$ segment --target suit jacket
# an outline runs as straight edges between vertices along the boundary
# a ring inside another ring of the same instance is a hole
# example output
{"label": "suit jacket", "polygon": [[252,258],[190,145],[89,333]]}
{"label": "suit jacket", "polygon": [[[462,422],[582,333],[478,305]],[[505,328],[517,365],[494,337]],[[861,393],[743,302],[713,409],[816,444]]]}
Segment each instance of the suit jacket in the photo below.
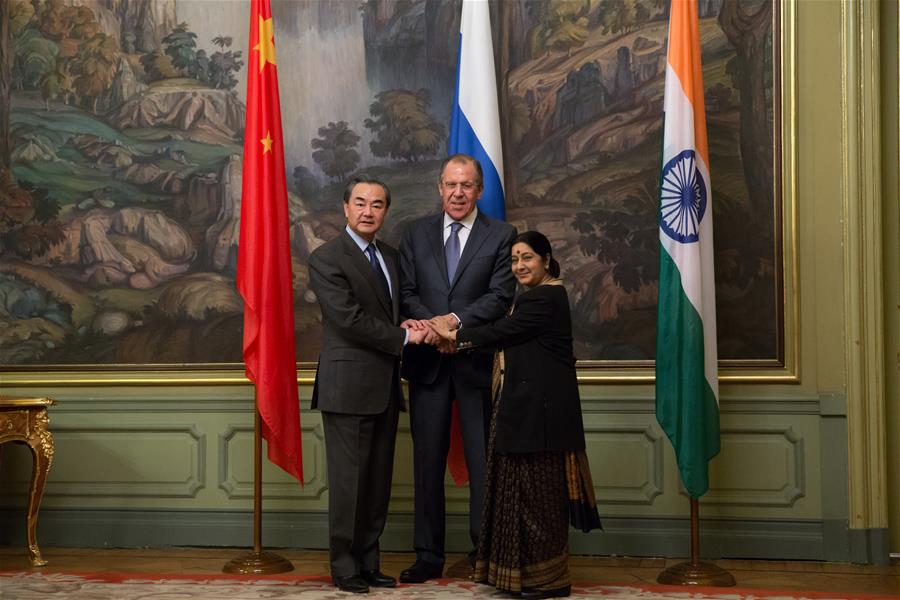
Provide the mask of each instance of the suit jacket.
{"label": "suit jacket", "polygon": [[480,347],[503,348],[505,358],[504,377],[496,423],[496,451],[502,453],[581,450],[585,447],[584,433],[572,342],[570,310],[566,290],[562,285],[541,285],[522,293],[516,300],[512,314],[491,324],[480,327],[464,328],[457,333],[457,346],[460,351]]}
{"label": "suit jacket", "polygon": [[[464,248],[452,283],[448,281],[443,238],[443,212],[413,221],[405,228],[401,243],[401,312],[405,318],[426,319],[454,312],[460,319],[464,328],[477,326],[501,318],[510,306],[515,290],[515,280],[511,270],[510,246],[516,234],[515,228],[504,222],[492,219],[479,212],[475,220]],[[429,345],[416,345],[405,348],[401,375],[409,381],[429,384],[434,382],[444,360],[452,365],[454,375],[461,384],[473,387],[489,387],[492,359],[488,353],[470,353],[464,356],[442,354]]]}
{"label": "suit jacket", "polygon": [[399,300],[398,255],[396,250],[380,240],[376,243],[386,263],[393,292],[392,301],[386,297],[367,258],[347,232],[343,231],[338,237],[322,245],[311,254],[309,260],[311,286],[317,297],[322,312],[323,337],[311,407],[330,412],[363,415],[381,413],[386,409],[392,394],[401,395],[398,368],[406,332],[399,327]]}

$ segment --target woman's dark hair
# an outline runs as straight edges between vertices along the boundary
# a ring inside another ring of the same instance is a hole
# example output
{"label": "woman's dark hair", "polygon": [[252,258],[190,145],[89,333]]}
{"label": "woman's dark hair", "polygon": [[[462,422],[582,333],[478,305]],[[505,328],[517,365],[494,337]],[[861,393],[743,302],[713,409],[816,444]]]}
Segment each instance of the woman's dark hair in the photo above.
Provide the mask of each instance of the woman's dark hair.
{"label": "woman's dark hair", "polygon": [[513,245],[520,243],[525,243],[534,250],[537,254],[543,258],[549,258],[548,272],[554,277],[559,277],[561,272],[560,265],[552,256],[552,249],[549,240],[542,233],[535,231],[527,231],[518,235],[513,241]]}

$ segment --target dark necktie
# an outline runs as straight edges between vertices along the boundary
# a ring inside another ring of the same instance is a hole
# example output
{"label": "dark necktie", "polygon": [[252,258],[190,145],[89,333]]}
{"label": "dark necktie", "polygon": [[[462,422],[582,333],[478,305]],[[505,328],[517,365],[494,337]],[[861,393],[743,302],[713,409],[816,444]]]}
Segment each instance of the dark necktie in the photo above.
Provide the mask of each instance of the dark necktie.
{"label": "dark necktie", "polygon": [[463,225],[457,221],[450,224],[451,231],[445,245],[445,255],[447,267],[448,281],[452,284],[460,259],[460,247],[459,232]]}
{"label": "dark necktie", "polygon": [[375,245],[374,243],[370,243],[365,250],[369,258],[370,263],[375,273],[376,278],[384,291],[387,298],[391,300],[390,288],[386,277],[380,263],[377,258]]}

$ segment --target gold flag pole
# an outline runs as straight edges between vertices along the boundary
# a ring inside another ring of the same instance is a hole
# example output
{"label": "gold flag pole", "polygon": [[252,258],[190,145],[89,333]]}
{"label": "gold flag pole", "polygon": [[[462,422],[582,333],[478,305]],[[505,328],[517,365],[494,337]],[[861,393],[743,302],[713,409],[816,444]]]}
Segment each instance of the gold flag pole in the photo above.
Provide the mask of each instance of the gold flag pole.
{"label": "gold flag pole", "polygon": [[223,572],[227,573],[250,574],[273,574],[291,571],[295,568],[289,560],[275,553],[263,551],[261,542],[262,534],[262,437],[261,432],[262,422],[258,407],[257,400],[254,404],[254,481],[253,550],[239,555],[224,565]]}
{"label": "gold flag pole", "polygon": [[682,562],[665,569],[657,578],[658,583],[662,584],[677,585],[728,586],[734,586],[736,582],[733,576],[727,571],[714,564],[700,561],[699,556],[699,500],[692,497],[690,501],[691,515],[690,525],[691,543],[691,562]]}

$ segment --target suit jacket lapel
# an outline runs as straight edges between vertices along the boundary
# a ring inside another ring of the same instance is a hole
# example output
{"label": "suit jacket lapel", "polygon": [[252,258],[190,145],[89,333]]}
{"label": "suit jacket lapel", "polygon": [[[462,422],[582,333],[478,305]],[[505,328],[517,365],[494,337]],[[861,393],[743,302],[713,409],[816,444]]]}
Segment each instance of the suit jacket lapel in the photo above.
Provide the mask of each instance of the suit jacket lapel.
{"label": "suit jacket lapel", "polygon": [[480,211],[474,222],[462,253],[460,259],[455,275],[454,280],[451,284],[451,289],[459,280],[461,275],[474,256],[476,255],[481,246],[488,237],[489,225],[486,218]]}
{"label": "suit jacket lapel", "polygon": [[378,282],[372,267],[365,255],[359,248],[354,240],[343,230],[342,237],[345,254],[347,255],[353,267],[360,273],[370,286],[374,295],[379,301],[386,313],[393,318],[393,311],[388,298],[386,298],[381,286]]}
{"label": "suit jacket lapel", "polygon": [[399,323],[399,274],[397,262],[397,258],[393,252],[389,253],[384,251],[383,246],[381,249],[387,267],[392,293],[391,305],[392,311],[393,323]]}
{"label": "suit jacket lapel", "polygon": [[443,225],[444,213],[440,212],[431,224],[428,225],[429,233],[428,237],[434,256],[435,261],[441,276],[441,280],[449,286],[446,261],[444,249],[443,230]]}

